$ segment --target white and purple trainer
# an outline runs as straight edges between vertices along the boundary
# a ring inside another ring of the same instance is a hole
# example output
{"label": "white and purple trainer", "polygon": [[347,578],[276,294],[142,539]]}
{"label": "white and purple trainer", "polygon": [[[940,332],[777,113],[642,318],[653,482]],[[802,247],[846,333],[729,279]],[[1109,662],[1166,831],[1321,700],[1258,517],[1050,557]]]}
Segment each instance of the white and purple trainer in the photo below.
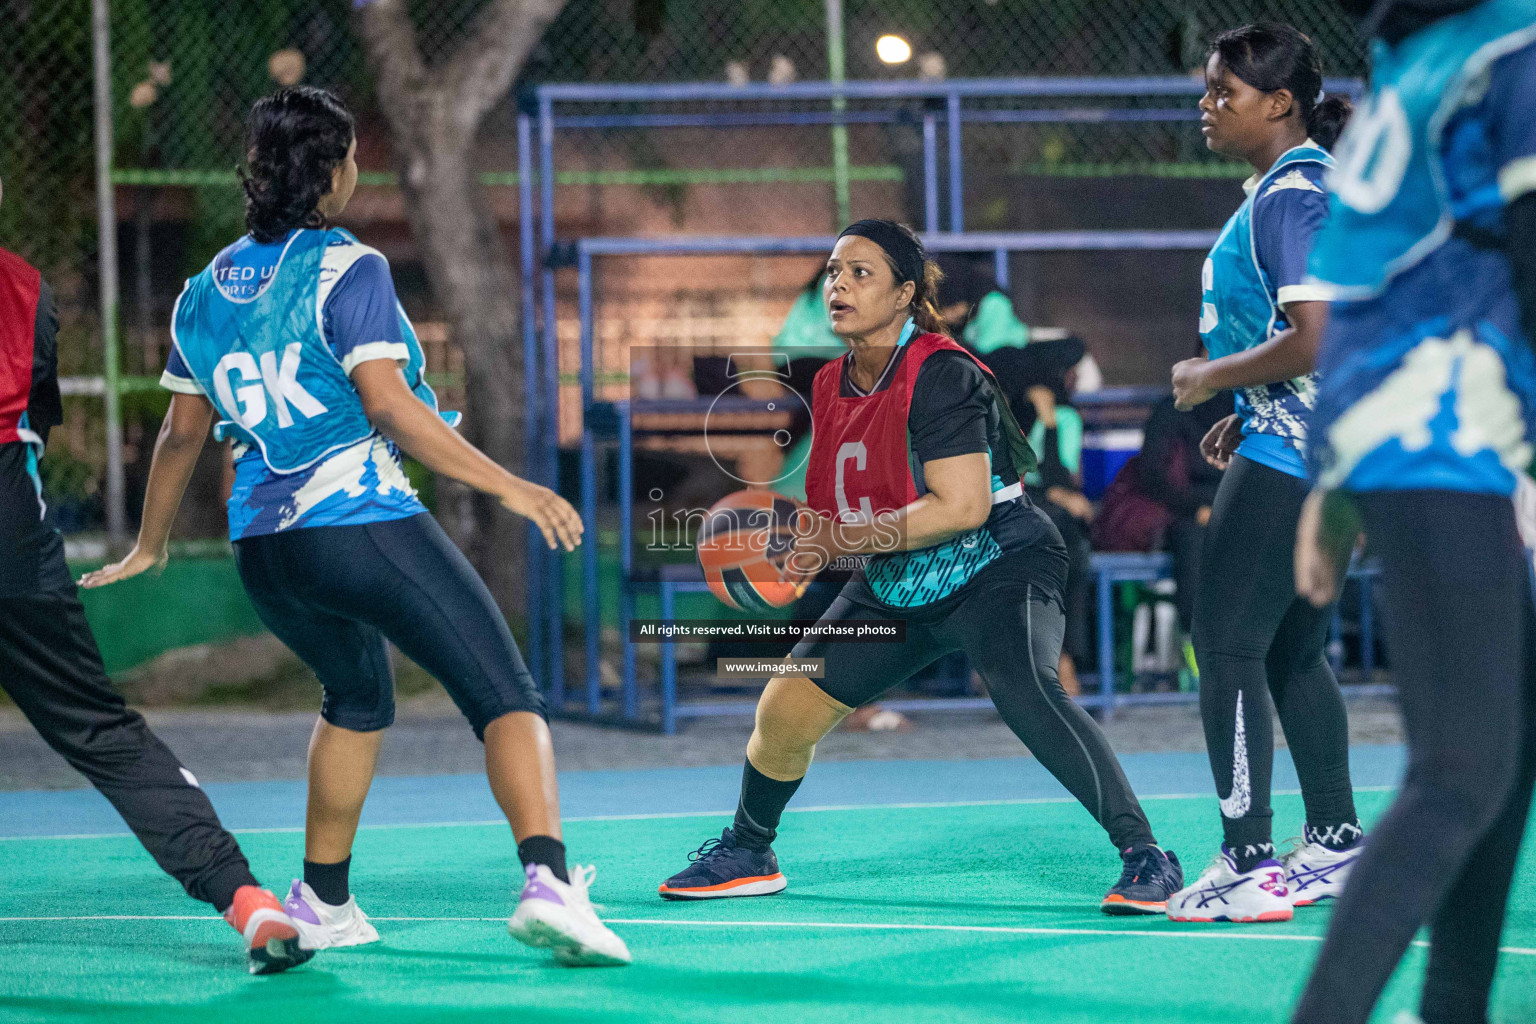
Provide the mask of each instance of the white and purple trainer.
{"label": "white and purple trainer", "polygon": [[546,865],[528,864],[525,869],[526,879],[517,908],[508,924],[508,931],[515,938],[532,947],[553,949],[557,961],[568,966],[607,966],[628,964],[632,960],[626,944],[599,919],[588,897],[588,890],[595,876],[595,867],[573,866],[569,873],[570,883],[561,882]]}
{"label": "white and purple trainer", "polygon": [[322,901],[308,884],[295,879],[282,906],[299,930],[301,948],[313,950],[361,945],[379,941],[378,932],[357,905],[355,896],[350,896],[345,904],[336,907]]}

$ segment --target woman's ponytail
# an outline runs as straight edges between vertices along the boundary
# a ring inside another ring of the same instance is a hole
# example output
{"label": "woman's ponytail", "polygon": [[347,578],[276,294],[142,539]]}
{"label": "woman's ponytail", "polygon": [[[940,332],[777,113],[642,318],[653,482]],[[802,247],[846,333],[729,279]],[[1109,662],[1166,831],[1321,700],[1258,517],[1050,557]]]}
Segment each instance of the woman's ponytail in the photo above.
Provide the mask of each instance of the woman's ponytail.
{"label": "woman's ponytail", "polygon": [[950,328],[939,313],[936,303],[940,282],[943,278],[943,272],[934,260],[925,260],[921,277],[917,282],[912,302],[912,315],[918,328],[926,333],[948,334]]}
{"label": "woman's ponytail", "polygon": [[1348,98],[1341,96],[1326,96],[1313,107],[1307,120],[1308,134],[1313,140],[1326,150],[1332,151],[1353,112],[1353,105]]}

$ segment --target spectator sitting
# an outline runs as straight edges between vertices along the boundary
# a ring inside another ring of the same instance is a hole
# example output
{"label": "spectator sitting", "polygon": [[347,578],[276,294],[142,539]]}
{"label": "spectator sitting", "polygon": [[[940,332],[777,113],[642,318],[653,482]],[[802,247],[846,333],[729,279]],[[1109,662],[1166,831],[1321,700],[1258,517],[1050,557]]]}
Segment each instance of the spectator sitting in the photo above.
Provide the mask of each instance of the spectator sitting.
{"label": "spectator sitting", "polygon": [[816,273],[802,288],[778,333],[773,337],[771,344],[774,349],[815,347],[827,349],[831,353],[840,353],[845,347],[845,342],[834,333],[822,293],[824,270],[818,269]]}
{"label": "spectator sitting", "polygon": [[1222,471],[1210,465],[1200,453],[1200,442],[1216,423],[1233,413],[1232,392],[1224,392],[1187,412],[1177,411],[1171,394],[1155,406],[1145,426],[1140,468],[1141,480],[1145,493],[1166,508],[1171,517],[1162,544],[1172,555],[1179,623],[1185,637],[1189,635],[1201,547]]}
{"label": "spectator sitting", "polygon": [[941,254],[936,259],[944,275],[938,291],[939,312],[950,326],[954,337],[976,354],[985,356],[1002,348],[1022,348],[1030,342],[1030,329],[1017,317],[1011,299],[1001,291],[995,279],[980,268],[972,258],[957,254]]}
{"label": "spectator sitting", "polygon": [[1225,392],[1185,413],[1177,410],[1171,395],[1157,404],[1146,422],[1142,450],[1122,467],[1102,499],[1092,538],[1094,549],[1104,551],[1169,551],[1173,560],[1174,602],[1182,635],[1185,670],[1191,679],[1199,678],[1189,638],[1201,551],[1214,497],[1223,472],[1207,463],[1200,450],[1201,441],[1214,425],[1232,413],[1232,397]]}

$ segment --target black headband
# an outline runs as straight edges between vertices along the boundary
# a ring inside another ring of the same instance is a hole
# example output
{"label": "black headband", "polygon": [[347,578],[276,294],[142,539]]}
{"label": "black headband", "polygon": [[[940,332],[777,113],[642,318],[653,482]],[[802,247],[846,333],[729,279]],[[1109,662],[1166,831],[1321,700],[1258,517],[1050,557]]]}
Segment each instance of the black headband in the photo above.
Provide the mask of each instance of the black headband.
{"label": "black headband", "polygon": [[891,220],[865,219],[852,224],[842,231],[838,238],[855,235],[867,238],[881,247],[893,263],[898,284],[910,281],[922,281],[926,259],[926,254],[920,242]]}

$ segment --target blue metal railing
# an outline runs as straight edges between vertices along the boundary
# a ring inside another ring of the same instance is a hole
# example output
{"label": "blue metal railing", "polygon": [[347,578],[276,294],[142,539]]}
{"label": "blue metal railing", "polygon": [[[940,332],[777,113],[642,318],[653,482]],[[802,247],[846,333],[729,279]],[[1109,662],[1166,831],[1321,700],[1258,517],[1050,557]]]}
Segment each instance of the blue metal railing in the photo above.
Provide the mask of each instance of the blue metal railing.
{"label": "blue metal railing", "polygon": [[[602,420],[616,423],[619,472],[619,541],[621,553],[620,620],[624,651],[620,698],[624,718],[638,718],[639,706],[634,654],[624,626],[634,606],[631,552],[633,545],[633,469],[632,416],[635,411],[659,412],[708,411],[714,399],[598,402],[595,383],[601,369],[595,347],[595,256],[694,256],[704,254],[778,256],[828,252],[835,240],[832,236],[772,237],[683,236],[667,238],[595,237],[575,241],[580,347],[580,390],[583,415],[580,451],[580,511],[586,529],[582,549],[584,642],[586,655],[585,712],[595,716],[603,711],[600,668],[602,616],[597,515],[597,413],[602,405]],[[929,251],[991,252],[1006,277],[1006,256],[1009,251],[1160,250],[1205,249],[1215,242],[1215,231],[1078,231],[1070,232],[1018,232],[943,233],[923,236]],[[662,690],[675,693],[675,669],[665,667]],[[675,722],[675,705],[664,701],[665,720]],[[663,587],[668,595],[678,587]]]}
{"label": "blue metal railing", "polygon": [[[1066,123],[1186,121],[1199,117],[1192,102],[1176,107],[977,107],[967,101],[1178,98],[1193,99],[1205,90],[1197,78],[1173,77],[960,79],[944,81],[873,81],[730,85],[726,83],[552,84],[536,88],[534,110],[518,118],[522,296],[524,308],[525,413],[530,475],[547,486],[558,487],[559,350],[556,311],[555,139],[558,131],[639,128],[884,123],[914,115],[912,109],[833,110],[833,100],[921,100],[924,241],[935,251],[992,251],[996,278],[1007,287],[1010,252],[1143,248],[1203,248],[1211,243],[1211,232],[1097,232],[965,233],[962,133],[967,123]],[[724,254],[779,255],[828,251],[831,236],[801,238],[584,238],[575,244],[582,326],[581,380],[584,430],[581,451],[582,513],[588,529],[583,559],[587,710],[596,713],[601,705],[599,603],[596,585],[596,448],[587,424],[593,403],[592,257],[609,255]],[[551,706],[565,706],[563,553],[547,551],[531,528],[528,591],[530,658],[536,678],[546,679]],[[828,105],[822,110],[559,112],[559,105],[692,103],[769,104],[786,101]],[[944,120],[948,232],[941,232],[939,121]],[[1328,80],[1327,91],[1358,95],[1362,84],[1353,80]],[[621,450],[628,453],[628,404],[620,403]],[[632,677],[633,651],[625,649],[625,676]],[[622,708],[632,717],[634,694],[626,691]],[[633,469],[626,456],[620,462],[621,479]]]}

